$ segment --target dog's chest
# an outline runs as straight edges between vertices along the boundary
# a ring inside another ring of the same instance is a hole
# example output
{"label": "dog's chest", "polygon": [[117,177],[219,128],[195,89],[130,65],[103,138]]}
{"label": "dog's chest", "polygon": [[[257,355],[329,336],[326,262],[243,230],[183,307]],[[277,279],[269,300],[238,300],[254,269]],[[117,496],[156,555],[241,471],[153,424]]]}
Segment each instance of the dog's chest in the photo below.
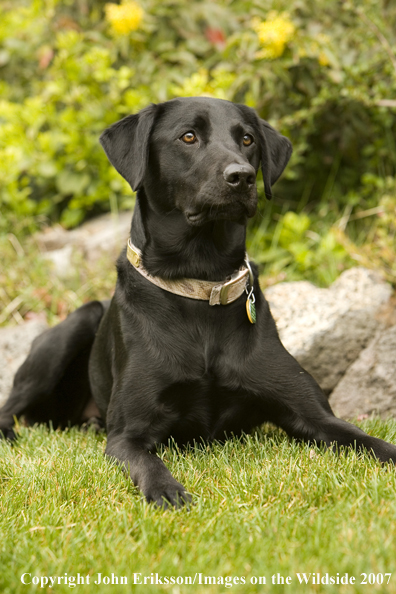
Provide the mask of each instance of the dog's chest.
{"label": "dog's chest", "polygon": [[246,316],[245,300],[224,307],[220,306],[211,307],[206,303],[193,304],[191,299],[182,307],[170,306],[165,301],[162,308],[137,320],[125,345],[125,356],[117,359],[128,360],[128,366],[122,373],[132,407],[137,410],[150,406],[150,428],[155,442],[166,442],[171,436],[179,443],[201,439],[223,439],[225,434],[247,432],[262,421],[252,396],[248,370],[251,351],[251,325]]}
{"label": "dog's chest", "polygon": [[167,430],[162,439],[166,442],[169,437],[173,437],[177,443],[181,444],[202,438],[210,440],[217,439],[224,439],[225,434],[239,435],[242,431],[247,432],[262,422],[256,403],[242,391],[222,388],[215,381],[211,382],[206,378],[201,381],[172,384],[161,393],[159,400],[162,409]]}
{"label": "dog's chest", "polygon": [[194,340],[180,341],[174,352],[173,362],[168,361],[168,375],[166,384],[158,395],[158,400],[169,420],[169,433],[179,444],[194,439],[223,439],[225,434],[239,434],[243,431],[247,432],[261,422],[256,402],[248,395],[243,357],[236,342],[231,339],[225,340],[224,333],[216,333],[212,328],[211,332],[202,332]]}
{"label": "dog's chest", "polygon": [[[245,347],[247,340],[242,331],[223,320],[218,321],[214,315],[193,318],[170,316],[163,325],[156,324],[151,327],[146,327],[140,338],[135,344],[131,356],[140,360],[146,369],[150,369],[153,376],[167,376],[167,383],[182,383],[199,385],[203,391],[214,385],[221,388],[233,387],[237,384],[243,382],[244,370],[243,361],[246,351]],[[215,310],[210,310],[211,315],[218,312]]]}

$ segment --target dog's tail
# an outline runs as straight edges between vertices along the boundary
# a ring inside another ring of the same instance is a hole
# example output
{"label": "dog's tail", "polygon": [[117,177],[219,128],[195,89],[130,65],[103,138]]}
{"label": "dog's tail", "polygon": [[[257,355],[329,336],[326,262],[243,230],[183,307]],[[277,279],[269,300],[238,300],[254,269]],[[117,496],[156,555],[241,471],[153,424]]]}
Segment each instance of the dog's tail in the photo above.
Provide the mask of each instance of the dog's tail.
{"label": "dog's tail", "polygon": [[54,427],[64,427],[81,422],[84,410],[91,398],[88,373],[88,365],[91,348],[102,318],[111,301],[92,301],[79,308],[58,325],[46,331],[34,340],[28,357],[18,370],[15,376],[12,390],[8,399],[0,412],[0,431],[4,436],[12,439],[15,435],[12,429],[15,417],[24,416],[28,424],[51,422]]}

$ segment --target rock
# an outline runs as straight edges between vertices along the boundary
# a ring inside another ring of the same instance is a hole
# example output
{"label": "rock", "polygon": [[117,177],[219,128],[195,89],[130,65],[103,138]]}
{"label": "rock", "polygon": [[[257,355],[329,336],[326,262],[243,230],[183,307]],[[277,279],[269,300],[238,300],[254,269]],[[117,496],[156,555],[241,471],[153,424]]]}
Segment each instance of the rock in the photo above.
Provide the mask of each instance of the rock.
{"label": "rock", "polygon": [[383,309],[388,304],[392,291],[391,287],[372,271],[358,267],[344,272],[329,289],[318,288],[306,281],[281,283],[266,290],[265,295],[270,304],[272,313],[276,321],[281,340],[286,348],[308,372],[312,374],[327,394],[331,392],[341,379],[348,367],[352,364],[374,336],[377,330],[383,326],[379,318]]}
{"label": "rock", "polygon": [[62,278],[65,278],[69,276],[73,273],[72,257],[73,249],[72,245],[64,245],[64,247],[58,249],[52,250],[48,252],[43,254],[45,258],[53,263],[55,269],[58,276]]}
{"label": "rock", "polygon": [[100,216],[71,231],[67,231],[59,225],[48,228],[36,235],[36,240],[41,250],[54,262],[56,271],[61,274],[67,274],[71,264],[72,248],[81,251],[86,259],[94,262],[104,254],[108,254],[110,258],[115,259],[120,251],[124,247],[129,236],[132,216],[132,211],[119,212],[116,216],[110,213]]}
{"label": "rock", "polygon": [[330,403],[335,413],[343,418],[351,418],[363,415],[369,415],[373,413],[382,417],[396,416],[396,325],[383,331],[379,331],[368,347],[361,352],[357,360],[352,364],[331,395]]}
{"label": "rock", "polygon": [[4,404],[11,390],[14,375],[19,367],[24,361],[30,349],[31,344],[34,338],[41,333],[48,327],[47,323],[41,320],[33,320],[17,326],[11,327],[0,328],[0,359],[2,362],[0,369],[0,407]]}

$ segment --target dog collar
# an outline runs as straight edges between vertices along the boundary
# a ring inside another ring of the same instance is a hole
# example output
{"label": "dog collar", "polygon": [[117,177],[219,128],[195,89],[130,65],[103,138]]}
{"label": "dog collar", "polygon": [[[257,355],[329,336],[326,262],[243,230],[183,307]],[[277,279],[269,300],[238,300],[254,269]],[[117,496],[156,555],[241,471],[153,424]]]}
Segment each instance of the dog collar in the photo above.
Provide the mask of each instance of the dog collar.
{"label": "dog collar", "polygon": [[[175,280],[169,280],[163,279],[157,276],[152,276],[144,267],[142,263],[142,253],[128,238],[127,251],[127,258],[134,268],[144,277],[152,283],[161,288],[169,292],[188,298],[208,301],[211,306],[219,304],[224,305],[231,303],[237,299],[246,291],[249,295],[247,303],[252,303],[253,287],[253,275],[247,254],[245,256],[245,261],[243,265],[229,277],[225,280],[221,282],[215,282],[186,278]],[[255,323],[250,318],[248,309],[248,315],[250,322]]]}

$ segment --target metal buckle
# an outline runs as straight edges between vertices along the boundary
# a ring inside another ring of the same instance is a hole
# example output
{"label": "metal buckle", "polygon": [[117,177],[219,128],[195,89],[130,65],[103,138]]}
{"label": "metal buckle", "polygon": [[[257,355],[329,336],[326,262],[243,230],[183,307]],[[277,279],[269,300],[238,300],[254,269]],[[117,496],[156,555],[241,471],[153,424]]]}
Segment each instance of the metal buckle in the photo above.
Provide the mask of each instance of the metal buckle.
{"label": "metal buckle", "polygon": [[140,261],[141,259],[140,255],[132,246],[130,239],[128,239],[127,250],[128,254],[128,258],[134,267],[135,266],[137,269],[140,265]]}
{"label": "metal buckle", "polygon": [[245,276],[246,276],[246,270],[242,270],[237,273],[231,277],[230,281],[227,282],[223,284],[222,288],[220,290],[219,296],[220,302],[222,305],[226,305],[229,291],[232,286],[237,283]]}

